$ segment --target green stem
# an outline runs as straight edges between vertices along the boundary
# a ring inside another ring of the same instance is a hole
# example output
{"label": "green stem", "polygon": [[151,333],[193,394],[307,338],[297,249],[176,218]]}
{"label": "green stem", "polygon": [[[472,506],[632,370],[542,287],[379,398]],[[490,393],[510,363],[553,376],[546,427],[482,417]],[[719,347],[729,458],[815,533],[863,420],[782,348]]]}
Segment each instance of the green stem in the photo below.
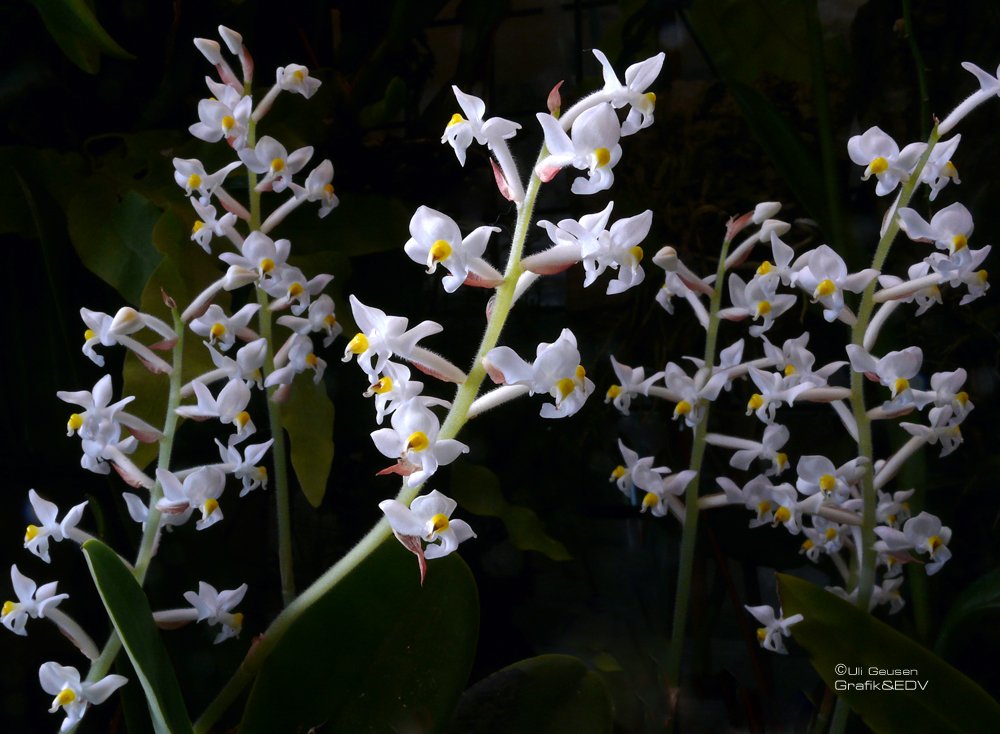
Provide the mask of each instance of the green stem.
{"label": "green stem", "polygon": [[[172,352],[172,368],[169,381],[169,391],[163,430],[159,445],[157,468],[169,469],[178,418],[175,410],[180,406],[183,367],[184,325],[177,310],[172,308],[173,328],[178,337]],[[162,497],[162,487],[157,480],[150,491],[148,514],[133,569],[133,575],[141,586],[144,582],[160,530],[161,513],[155,506]],[[85,682],[93,683],[106,676],[123,645],[114,629],[97,657],[91,664]],[[76,731],[74,726],[69,732]]]}
{"label": "green stem", "polygon": [[[696,476],[688,485],[685,496],[685,518],[683,527],[671,641],[667,665],[667,675],[669,682],[675,686],[679,684],[690,595],[690,588],[693,574],[699,514],[698,503],[702,466],[706,445],[705,436],[707,432],[711,403],[702,399],[703,414],[694,431],[689,469],[696,472]],[[719,323],[718,315],[721,305],[726,262],[731,241],[728,235],[722,245],[713,293],[711,298],[704,359],[705,367],[710,370],[715,365]]]}
{"label": "green stem", "polygon": [[[272,399],[277,386],[268,389],[267,405],[269,429],[273,442],[271,449],[274,468],[273,479],[275,490],[279,567],[283,605],[287,607],[295,599],[294,564],[293,557],[289,483],[287,465],[287,451],[284,432],[280,417],[280,409]],[[265,377],[274,371],[274,350],[272,322],[268,294],[258,285],[256,289],[259,306],[258,323],[261,337],[265,339],[266,351],[263,369]],[[261,195],[256,189],[258,175],[248,168],[247,172],[250,219],[248,223],[251,232],[259,230],[261,225]],[[254,147],[256,140],[256,122],[251,119],[248,126],[248,147]]]}
{"label": "green stem", "polygon": [[915,36],[912,15],[911,0],[902,0],[902,7],[905,32],[915,67],[920,98],[920,113],[921,135],[926,138],[928,134],[927,128],[930,120],[929,105],[929,94],[926,77],[926,67]]}
{"label": "green stem", "polygon": [[[238,669],[194,724],[195,734],[205,734],[226,711],[255,676],[264,662],[296,620],[317,601],[329,592],[391,535],[391,528],[384,518],[366,534],[353,549],[290,603],[285,608],[252,647]],[[498,288],[490,319],[466,380],[458,388],[450,410],[438,435],[438,439],[451,439],[457,435],[467,420],[468,412],[479,391],[486,374],[481,362],[486,354],[495,347],[511,310],[517,281],[522,272],[520,261],[541,181],[532,173],[523,201],[518,207],[518,217],[503,283]],[[408,505],[419,493],[423,485],[408,487],[404,484],[395,499]],[[538,158],[545,154],[544,147]]]}
{"label": "green stem", "polygon": [[[857,606],[867,612],[875,583],[876,556],[872,549],[876,540],[875,534],[877,495],[873,482],[873,468],[874,460],[871,425],[864,397],[864,374],[852,370],[851,375],[851,406],[857,424],[859,455],[868,459],[862,483],[863,510],[861,532],[861,546],[864,550],[859,566],[859,589]],[[899,196],[888,216],[888,225],[878,244],[871,268],[881,272],[899,229],[898,211],[908,204],[919,182],[920,175],[939,137],[936,126],[928,139],[927,148],[910,176],[904,183]],[[874,278],[863,293],[852,335],[852,343],[861,347],[873,313],[876,282]]]}

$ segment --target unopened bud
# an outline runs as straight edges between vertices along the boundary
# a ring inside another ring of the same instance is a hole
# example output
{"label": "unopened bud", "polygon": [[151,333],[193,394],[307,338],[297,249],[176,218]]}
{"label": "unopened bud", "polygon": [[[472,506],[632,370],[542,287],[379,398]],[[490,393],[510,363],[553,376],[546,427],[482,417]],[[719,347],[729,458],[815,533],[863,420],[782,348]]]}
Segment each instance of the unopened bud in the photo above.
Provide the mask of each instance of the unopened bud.
{"label": "unopened bud", "polygon": [[241,34],[220,24],[218,31],[220,36],[227,46],[231,53],[235,55],[239,53],[243,45],[243,40]]}
{"label": "unopened bud", "polygon": [[558,118],[561,111],[561,101],[560,88],[564,82],[564,80],[560,80],[551,90],[547,98],[547,107],[551,116]]}
{"label": "unopened bud", "polygon": [[671,246],[664,246],[653,256],[653,263],[668,272],[675,272],[678,268],[679,264],[679,260],[676,249]]}
{"label": "unopened bud", "polygon": [[760,224],[766,220],[775,216],[780,210],[782,206],[780,202],[763,202],[756,205],[753,213],[752,220],[754,224]]}
{"label": "unopened bud", "polygon": [[209,39],[199,38],[194,38],[194,45],[212,65],[218,65],[222,63],[221,48],[218,42]]}

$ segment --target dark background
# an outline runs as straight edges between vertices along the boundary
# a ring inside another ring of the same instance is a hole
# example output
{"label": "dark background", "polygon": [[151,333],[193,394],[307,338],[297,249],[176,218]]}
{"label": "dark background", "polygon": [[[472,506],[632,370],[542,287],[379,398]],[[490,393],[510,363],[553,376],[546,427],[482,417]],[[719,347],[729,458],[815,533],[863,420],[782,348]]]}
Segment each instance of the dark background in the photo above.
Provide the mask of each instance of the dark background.
{"label": "dark background", "polygon": [[[487,294],[466,288],[450,296],[402,253],[410,215],[421,203],[449,213],[465,231],[484,223],[502,227],[490,257],[501,265],[514,223],[514,208],[497,195],[484,150],[474,146],[464,170],[438,138],[455,105],[450,83],[485,98],[489,112],[523,123],[513,151],[525,170],[541,141],[534,119],[557,80],[568,103],[602,83],[590,47],[604,50],[622,77],[626,66],[664,50],[654,127],[624,141],[614,189],[586,200],[568,195],[568,175],[542,190],[536,216],[554,221],[599,210],[613,197],[616,218],[653,209],[654,223],[645,251],[672,243],[694,269],[710,273],[727,218],[763,200],[780,200],[796,246],[836,245],[854,269],[867,266],[885,206],[846,157],[846,139],[876,123],[902,144],[925,137],[933,113],[941,117],[976,86],[961,60],[994,69],[1000,14],[989,2],[915,2],[909,36],[898,2],[565,2],[97,2],[97,19],[133,59],[101,55],[89,74],[64,56],[32,3],[0,8],[1,221],[8,300],[3,461],[6,473],[0,554],[41,584],[59,577],[68,610],[102,643],[105,632],[83,558],[65,544],[53,546],[51,568],[20,549],[31,487],[65,508],[89,499],[85,525],[120,550],[132,548],[138,533],[119,500],[121,482],[80,471],[78,443],[62,435],[69,407],[54,398],[56,389],[89,389],[103,373],[80,354],[80,306],[114,313],[122,297],[84,267],[77,253],[90,228],[106,223],[142,249],[161,209],[194,219],[171,177],[173,155],[225,163],[228,152],[189,138],[208,65],[190,44],[193,36],[214,37],[218,23],[240,30],[254,56],[261,93],[277,65],[305,63],[325,84],[312,101],[285,94],[260,128],[292,148],[306,143],[334,161],[341,207],[320,222],[309,207],[278,230],[299,252],[336,265],[334,292],[344,319],[348,292],[389,313],[444,323],[448,332],[431,344],[462,366],[475,351]],[[473,450],[464,460],[495,472],[507,501],[533,509],[544,524],[548,554],[526,549],[496,518],[468,517],[480,537],[461,549],[479,582],[482,613],[480,643],[470,683],[518,659],[548,651],[577,655],[602,674],[614,694],[618,731],[661,731],[666,710],[663,671],[672,608],[679,533],[675,522],[638,515],[605,479],[619,460],[615,438],[677,470],[686,464],[691,433],[677,431],[666,404],[639,401],[626,419],[600,401],[613,376],[607,355],[653,370],[703,349],[701,332],[682,302],[670,318],[652,301],[662,277],[648,260],[645,284],[621,296],[603,296],[604,279],[585,292],[579,267],[541,282],[514,311],[503,340],[523,354],[572,327],[597,391],[581,413],[566,421],[542,422],[536,400],[509,405],[472,423],[460,436]],[[742,604],[774,602],[772,569],[788,570],[827,584],[829,568],[806,565],[795,538],[767,529],[748,531],[746,513],[734,508],[709,515],[703,524],[682,713],[688,730],[800,730],[821,687],[800,649],[783,659],[758,651]],[[941,461],[932,448],[904,478],[920,487],[915,504],[938,514],[953,531],[953,558],[939,575],[907,583],[908,605],[893,623],[932,648],[958,594],[997,565],[996,451],[997,307],[992,292],[965,309],[954,293],[920,319],[898,315],[883,334],[884,349],[922,345],[925,373],[965,366],[975,410],[963,427],[965,446]],[[203,627],[177,631],[176,659],[191,710],[199,712],[279,606],[270,494],[226,503],[226,521],[204,534],[185,527],[166,542],[148,582],[153,608],[175,607],[200,578],[226,589],[248,581],[243,639],[213,648]],[[393,479],[372,477],[383,461],[366,435],[376,427],[359,370],[339,362],[340,340],[329,349],[326,385],[336,404],[336,455],[327,497],[318,513],[297,496],[294,509],[297,571],[302,585],[339,558],[377,518],[376,502],[396,492]],[[49,625],[35,622],[27,640],[0,634],[7,682],[0,705],[11,732],[57,727],[36,671],[47,659],[86,667]],[[955,160],[964,183],[945,189],[936,206],[960,200],[974,213],[978,248],[1000,230],[996,199],[996,104],[987,104],[959,127],[964,139]],[[966,623],[942,654],[996,696],[1000,692],[994,661],[1000,649],[991,618]],[[782,411],[794,437],[790,454],[825,453],[839,463],[851,456],[830,410]],[[810,309],[790,314],[772,341],[810,329],[819,358],[835,359],[846,334]],[[712,426],[749,434],[761,428],[743,415],[744,390],[713,407]],[[206,425],[182,430],[178,454],[193,462],[214,460]],[[83,731],[116,730],[118,715],[113,702],[89,713]],[[102,186],[115,193],[107,210],[81,202],[80,196]],[[900,240],[893,261],[896,272],[925,253]],[[708,474],[730,473],[725,454],[709,452]],[[882,452],[906,438],[895,428],[877,434]],[[436,476],[433,485],[447,492],[455,469]],[[547,245],[540,232],[529,239],[529,251]],[[121,355],[110,352],[110,372],[119,375]],[[115,203],[141,203],[124,216]]]}

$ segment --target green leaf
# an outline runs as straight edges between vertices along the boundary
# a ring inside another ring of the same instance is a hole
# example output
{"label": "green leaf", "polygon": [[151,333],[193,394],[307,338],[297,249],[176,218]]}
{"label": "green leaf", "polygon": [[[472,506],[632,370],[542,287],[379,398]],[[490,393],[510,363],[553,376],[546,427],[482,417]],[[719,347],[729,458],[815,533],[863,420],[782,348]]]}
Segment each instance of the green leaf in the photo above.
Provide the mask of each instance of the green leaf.
{"label": "green leaf", "polygon": [[306,498],[313,507],[319,507],[325,494],[334,453],[333,432],[334,406],[327,393],[323,383],[315,384],[309,376],[305,374],[295,380],[289,400],[280,406],[280,421],[289,437],[291,461],[300,486]]}
{"label": "green leaf", "polygon": [[480,516],[496,517],[502,520],[514,546],[520,549],[540,552],[557,561],[568,560],[572,557],[564,545],[547,534],[543,523],[534,511],[528,508],[508,503],[501,490],[499,480],[495,474],[485,467],[462,462],[452,467],[450,494],[464,508]]}
{"label": "green leaf", "polygon": [[478,597],[472,574],[456,554],[430,562],[425,586],[420,587],[417,560],[394,541],[386,542],[297,620],[263,665],[252,690],[240,728],[241,734],[308,731],[311,726],[330,732],[434,731],[446,721],[468,678],[478,633]]}
{"label": "green leaf", "polygon": [[106,177],[98,174],[83,182],[78,193],[70,202],[67,214],[68,226],[72,243],[85,266],[118,291],[129,304],[136,306],[140,303],[143,287],[161,260],[161,256],[153,246],[151,234],[161,211],[146,199],[133,191],[116,194],[112,181]]}
{"label": "green leaf", "polygon": [[[1000,705],[977,684],[928,650],[889,626],[815,585],[794,577],[778,574],[779,591],[784,615],[802,614],[805,618],[790,628],[794,639],[808,651],[813,666],[826,683],[876,732],[931,731],[941,734],[945,732],[1000,731]],[[916,690],[842,690],[845,684],[897,680],[913,686]],[[909,674],[869,674],[869,668],[916,671]],[[838,664],[860,672],[856,674],[837,673]]]}
{"label": "green leaf", "polygon": [[29,0],[38,11],[49,33],[69,60],[87,73],[96,74],[100,66],[100,55],[102,51],[114,57],[131,60],[134,56],[122,48],[104,29],[84,0]]}
{"label": "green leaf", "polygon": [[[189,241],[184,225],[173,212],[168,211],[161,214],[152,230],[152,241],[163,258],[145,283],[139,303],[140,310],[163,319],[168,324],[172,323],[171,313],[164,303],[161,292],[165,292],[176,301],[179,309],[183,309],[199,292],[223,275],[215,266],[214,260]],[[157,427],[163,426],[169,388],[167,375],[151,373],[130,351],[126,357],[123,372],[124,382],[123,395],[137,398],[129,407],[130,412]],[[195,377],[214,368],[209,352],[198,338],[186,338],[183,351],[182,382],[186,383]],[[140,467],[144,467],[156,457],[157,444],[141,444],[131,458]],[[214,301],[224,308],[228,307],[229,295],[222,291]]]}
{"label": "green leaf", "polygon": [[159,731],[181,734],[192,731],[179,685],[159,632],[153,621],[152,613],[145,595],[133,576],[114,551],[98,540],[92,539],[83,544],[83,549],[98,591],[111,620],[143,688],[155,728]]}
{"label": "green leaf", "polygon": [[985,617],[997,615],[1000,611],[1000,569],[996,569],[984,575],[961,592],[953,602],[942,625],[935,648],[939,654],[944,654],[955,639],[965,634],[974,633],[974,623],[980,621]]}
{"label": "green leaf", "polygon": [[520,661],[497,672],[476,684],[462,695],[451,730],[463,734],[505,734],[509,732],[531,732],[535,734],[607,734],[613,730],[612,700],[600,676],[589,670],[584,663],[575,657],[563,655],[545,655]]}

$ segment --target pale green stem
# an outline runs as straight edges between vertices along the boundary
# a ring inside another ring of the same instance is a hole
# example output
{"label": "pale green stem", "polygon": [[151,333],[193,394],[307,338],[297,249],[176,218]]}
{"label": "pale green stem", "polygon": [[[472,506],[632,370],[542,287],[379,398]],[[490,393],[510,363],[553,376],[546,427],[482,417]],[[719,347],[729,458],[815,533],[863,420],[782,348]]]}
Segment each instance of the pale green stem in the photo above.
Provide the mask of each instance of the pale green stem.
{"label": "pale green stem", "polygon": [[[274,467],[273,482],[275,489],[279,566],[283,604],[287,607],[295,597],[294,569],[291,534],[290,495],[287,467],[287,453],[284,433],[280,418],[280,409],[272,399],[276,386],[269,389],[267,402],[269,429],[273,442],[271,449]],[[274,350],[272,325],[268,294],[258,285],[256,289],[259,306],[258,323],[261,337],[265,338],[266,350],[264,366],[265,377],[274,371]],[[256,191],[257,174],[247,168],[250,216],[249,227],[251,232],[261,230],[261,195]],[[256,121],[251,119],[248,125],[247,146],[254,147],[256,140]]]}
{"label": "pale green stem", "polygon": [[[875,580],[876,557],[874,552],[877,496],[873,481],[874,458],[871,425],[864,399],[864,389],[865,379],[862,373],[851,371],[851,406],[858,428],[859,455],[868,459],[862,482],[863,509],[861,537],[863,552],[860,564],[857,606],[863,610],[868,610]],[[939,137],[936,126],[928,141],[927,148],[910,176],[903,185],[898,199],[889,214],[886,229],[879,242],[871,267],[880,272],[884,266],[893,242],[899,230],[898,211],[908,204],[919,182],[920,175]],[[863,293],[852,335],[852,343],[861,347],[874,310],[874,294],[877,281],[873,279]]]}
{"label": "pale green stem", "polygon": [[[672,632],[667,664],[667,680],[673,685],[679,685],[683,654],[691,584],[693,573],[699,514],[698,504],[702,464],[707,443],[706,438],[711,403],[702,399],[704,412],[694,431],[689,469],[696,472],[695,478],[688,484],[685,495],[685,518],[683,526]],[[705,368],[710,369],[715,365],[719,323],[719,318],[727,256],[731,241],[728,236],[723,242],[719,257],[714,290],[711,297],[704,358]]]}
{"label": "pale green stem", "polygon": [[[868,459],[862,480],[862,513],[860,558],[858,562],[858,608],[867,612],[874,589],[876,573],[876,555],[874,551],[877,501],[877,491],[874,485],[874,454],[871,425],[864,398],[864,374],[851,370],[851,405],[858,429],[858,455]],[[920,175],[940,137],[936,125],[928,141],[927,148],[909,177],[903,184],[899,197],[888,215],[886,229],[879,241],[871,267],[881,272],[899,229],[898,211],[907,206],[919,182]],[[861,347],[873,313],[876,280],[873,280],[863,292],[856,323],[852,331],[852,343]],[[849,709],[842,697],[838,698],[829,734],[842,734],[847,724]]]}
{"label": "pale green stem", "polygon": [[[184,325],[177,310],[172,309],[173,327],[177,337],[172,354],[172,368],[169,381],[169,391],[165,419],[159,446],[157,467],[165,470],[169,468],[178,418],[175,410],[180,406],[182,381],[184,336]],[[133,574],[140,586],[144,583],[149,564],[152,558],[160,530],[161,513],[155,506],[162,497],[162,488],[158,480],[150,491],[148,514],[133,570]],[[106,676],[123,645],[113,629],[98,657],[92,662],[85,682],[95,682]],[[69,732],[76,731],[74,726]]]}
{"label": "pale green stem", "polygon": [[[392,532],[387,520],[382,519],[348,553],[289,604],[284,609],[252,647],[236,672],[195,723],[195,734],[205,734],[225,712],[255,676],[263,663],[297,619],[311,606],[329,592],[344,578],[367,558]],[[458,388],[450,410],[438,435],[439,439],[453,439],[465,424],[470,406],[475,399],[486,375],[482,362],[486,354],[496,346],[512,306],[517,281],[522,271],[520,261],[541,180],[532,173],[523,201],[518,207],[518,217],[503,283],[497,290],[489,322],[467,378]],[[408,505],[419,493],[423,485],[408,487],[404,484],[395,498]],[[546,154],[543,147],[539,160]]]}

